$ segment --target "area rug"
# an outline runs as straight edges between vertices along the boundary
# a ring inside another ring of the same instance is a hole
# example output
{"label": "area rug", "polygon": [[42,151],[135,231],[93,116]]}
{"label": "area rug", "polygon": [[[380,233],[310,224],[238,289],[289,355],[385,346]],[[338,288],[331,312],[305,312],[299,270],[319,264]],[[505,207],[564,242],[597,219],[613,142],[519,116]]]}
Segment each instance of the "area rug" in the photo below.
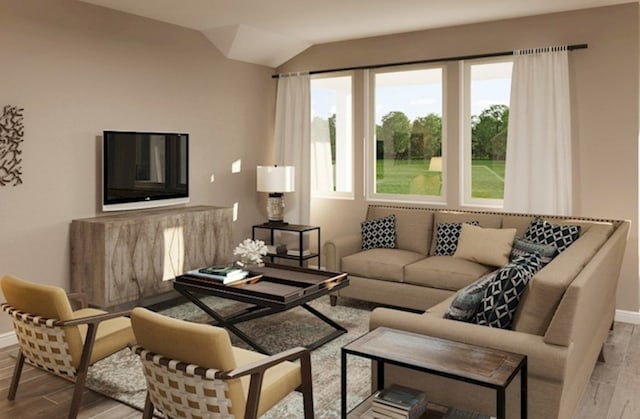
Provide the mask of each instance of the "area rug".
{"label": "area rug", "polygon": [[[313,351],[311,356],[313,380],[314,406],[317,418],[335,418],[340,416],[341,382],[340,348],[368,331],[368,317],[373,305],[363,302],[341,299],[339,306],[331,307],[328,297],[313,301],[309,304],[347,329],[347,333]],[[237,326],[270,351],[275,353],[297,346],[304,346],[327,334],[333,329],[300,307],[284,312],[242,323]],[[146,391],[146,385],[139,358],[126,349],[95,364],[90,370],[86,383],[90,389],[140,410],[143,409]],[[348,356],[348,403],[350,410],[370,394],[370,362],[364,358]],[[297,418],[302,417],[302,396],[294,391],[262,417],[272,419]],[[160,311],[165,315],[196,322],[208,322],[210,318],[189,301]],[[214,297],[206,297],[206,303],[222,310],[236,311],[241,304]],[[247,344],[230,334],[234,346],[251,349]]]}

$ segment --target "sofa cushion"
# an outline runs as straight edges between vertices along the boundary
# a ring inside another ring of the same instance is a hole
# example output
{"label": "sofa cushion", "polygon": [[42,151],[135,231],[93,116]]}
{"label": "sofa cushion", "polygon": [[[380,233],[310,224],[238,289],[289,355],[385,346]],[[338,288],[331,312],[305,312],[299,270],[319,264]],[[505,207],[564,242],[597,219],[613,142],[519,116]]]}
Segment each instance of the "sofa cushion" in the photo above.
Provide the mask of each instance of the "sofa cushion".
{"label": "sofa cushion", "polygon": [[434,305],[433,305],[426,310],[424,314],[427,314],[439,317],[439,318],[443,318],[451,305],[457,294],[454,293],[445,299]]}
{"label": "sofa cushion", "polygon": [[361,223],[362,241],[362,249],[365,250],[377,248],[396,248],[396,242],[395,215],[391,213],[391,215],[384,217],[365,221]]}
{"label": "sofa cushion", "polygon": [[462,226],[457,248],[453,256],[457,258],[461,258],[466,259],[486,265],[495,266],[503,266],[508,263],[512,247],[516,232],[516,229],[502,229],[484,228],[465,223]]}
{"label": "sofa cushion", "polygon": [[476,221],[481,227],[496,228],[502,228],[502,216],[497,214],[475,213],[463,213],[448,211],[438,211],[433,214],[433,219],[434,231],[431,239],[430,254],[435,256],[435,250],[437,238],[437,225],[445,223],[460,223]]}
{"label": "sofa cushion", "polygon": [[540,218],[535,218],[530,224],[525,234],[524,239],[538,243],[555,245],[559,253],[563,252],[568,247],[580,236],[580,231],[581,227],[578,225],[568,225],[554,224]]}
{"label": "sofa cushion", "polygon": [[485,274],[491,271],[491,268],[481,264],[464,259],[460,259],[449,256],[432,256],[407,265],[404,270],[404,281],[408,283],[442,289],[446,290],[457,291],[473,282]]}
{"label": "sofa cushion", "polygon": [[517,258],[499,270],[494,278],[485,290],[484,295],[480,304],[474,320],[477,324],[504,329],[510,329],[512,325],[514,316],[516,312],[520,298],[530,280],[540,268],[541,256],[536,253],[532,253]]}
{"label": "sofa cushion", "polygon": [[[462,225],[467,223],[441,223],[436,225],[436,245],[434,255],[439,256],[451,256],[456,252],[462,227]],[[476,226],[480,223],[477,221],[469,221],[468,223]]]}
{"label": "sofa cushion", "polygon": [[[539,217],[523,215],[524,214],[504,214],[502,221],[502,228],[517,228],[516,236],[523,238],[532,220]],[[560,217],[549,216],[544,219],[554,224],[565,225],[576,225],[580,226],[580,235],[582,235],[593,226],[602,225],[609,225],[612,223],[605,221],[598,221]]]}
{"label": "sofa cushion", "polygon": [[613,226],[609,224],[594,224],[577,240],[563,252],[555,257],[553,261],[538,272],[530,282],[520,304],[514,324],[513,330],[543,336],[546,331],[560,301],[569,285],[605,242],[613,230]]}
{"label": "sofa cushion", "polygon": [[429,254],[433,227],[433,212],[427,209],[417,208],[406,208],[378,205],[370,205],[367,214],[367,219],[379,218],[394,214],[396,218],[396,248],[411,251],[425,255]]}
{"label": "sofa cushion", "polygon": [[456,295],[444,315],[445,318],[467,322],[473,320],[484,295],[486,289],[496,276],[499,270],[496,270],[486,275],[469,285],[461,289]]}
{"label": "sofa cushion", "polygon": [[535,217],[531,216],[518,215],[512,214],[504,214],[502,221],[502,228],[517,228],[516,236],[522,238],[526,232],[531,222]]}
{"label": "sofa cushion", "polygon": [[515,259],[516,257],[523,256],[530,253],[538,253],[541,257],[541,267],[542,267],[549,263],[557,255],[557,249],[555,244],[541,244],[526,240],[516,237],[514,240],[511,252],[509,258],[511,260]]}
{"label": "sofa cushion", "polygon": [[347,256],[342,259],[342,270],[352,275],[375,279],[402,282],[404,275],[404,267],[408,264],[424,258],[425,256],[418,253],[400,249],[371,249]]}

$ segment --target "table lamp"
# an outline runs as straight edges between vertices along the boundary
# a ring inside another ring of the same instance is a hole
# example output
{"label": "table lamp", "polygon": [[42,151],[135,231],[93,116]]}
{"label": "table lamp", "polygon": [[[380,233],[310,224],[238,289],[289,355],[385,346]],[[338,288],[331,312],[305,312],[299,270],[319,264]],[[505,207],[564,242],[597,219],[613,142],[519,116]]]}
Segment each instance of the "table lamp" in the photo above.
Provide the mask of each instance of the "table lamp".
{"label": "table lamp", "polygon": [[268,192],[269,194],[267,205],[268,224],[288,224],[283,220],[284,210],[284,199],[283,192],[295,192],[295,167],[291,166],[257,166],[257,192]]}

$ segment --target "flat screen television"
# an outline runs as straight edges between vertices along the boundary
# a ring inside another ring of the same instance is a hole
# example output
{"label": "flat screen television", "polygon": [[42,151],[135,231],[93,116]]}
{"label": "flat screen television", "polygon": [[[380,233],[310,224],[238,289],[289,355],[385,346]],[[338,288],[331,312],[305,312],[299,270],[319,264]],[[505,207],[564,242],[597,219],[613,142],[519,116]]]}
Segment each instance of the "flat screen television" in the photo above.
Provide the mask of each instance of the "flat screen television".
{"label": "flat screen television", "polygon": [[186,203],[189,201],[189,135],[184,133],[133,132],[129,131],[105,131],[103,133],[103,194],[102,207],[103,211],[139,209]]}

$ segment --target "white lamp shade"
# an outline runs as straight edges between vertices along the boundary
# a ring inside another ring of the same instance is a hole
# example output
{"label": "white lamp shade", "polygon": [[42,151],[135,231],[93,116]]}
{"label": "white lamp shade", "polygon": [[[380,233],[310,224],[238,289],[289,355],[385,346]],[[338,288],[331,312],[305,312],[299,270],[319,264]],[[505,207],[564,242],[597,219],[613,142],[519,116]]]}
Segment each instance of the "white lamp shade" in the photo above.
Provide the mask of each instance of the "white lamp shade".
{"label": "white lamp shade", "polygon": [[257,191],[261,192],[278,193],[291,192],[295,191],[295,167],[291,166],[257,166]]}

